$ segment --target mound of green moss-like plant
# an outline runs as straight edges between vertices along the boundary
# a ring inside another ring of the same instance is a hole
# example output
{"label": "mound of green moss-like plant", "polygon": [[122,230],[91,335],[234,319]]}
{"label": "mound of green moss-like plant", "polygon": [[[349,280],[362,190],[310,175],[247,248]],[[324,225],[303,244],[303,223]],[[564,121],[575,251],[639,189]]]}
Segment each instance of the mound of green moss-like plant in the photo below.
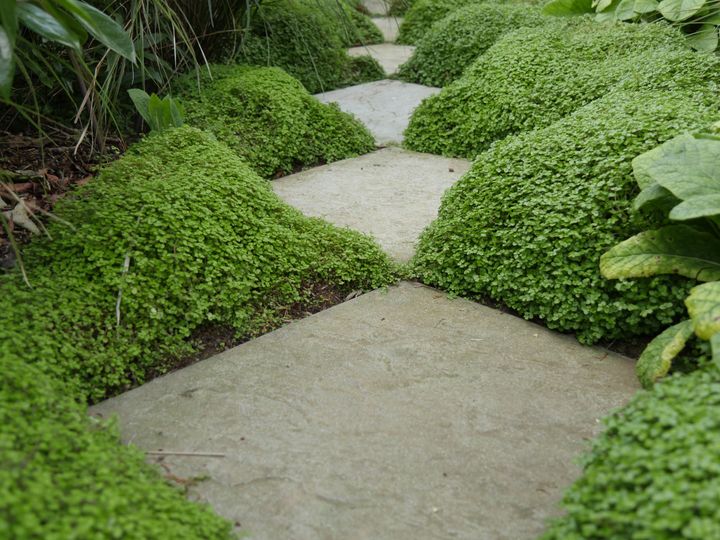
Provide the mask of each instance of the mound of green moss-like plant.
{"label": "mound of green moss-like plant", "polygon": [[493,142],[515,133],[548,125],[619,86],[626,88],[662,88],[669,85],[677,87],[703,83],[703,79],[714,80],[715,63],[706,55],[693,54],[678,31],[659,25],[598,24],[592,20],[574,19],[563,24],[521,29],[505,35],[465,71],[462,77],[422,103],[414,113],[405,135],[405,146],[417,151],[448,155],[472,157],[486,149]]}
{"label": "mound of green moss-like plant", "polygon": [[563,503],[566,514],[554,522],[541,539],[546,540],[606,540],[624,538],[644,538],[656,540],[705,540],[720,537],[720,464],[718,460],[720,443],[720,373],[715,365],[688,375],[676,375],[656,385],[652,391],[641,392],[625,407],[605,420],[606,430],[593,444],[592,449],[585,459],[583,476],[566,493]]}
{"label": "mound of green moss-like plant", "polygon": [[334,161],[366,153],[374,149],[374,139],[362,124],[349,115],[339,110],[335,104],[325,105],[313,98],[298,81],[278,68],[263,68],[235,65],[225,66],[211,66],[212,77],[206,72],[202,73],[200,82],[194,73],[177,80],[175,88],[184,105],[186,123],[210,131],[229,146],[261,175],[267,178],[288,173],[301,167]]}
{"label": "mound of green moss-like plant", "polygon": [[[301,81],[308,91],[315,93],[383,78],[385,74],[377,62],[369,58],[351,58],[345,49],[352,44],[382,41],[382,36],[370,19],[343,3],[334,2],[335,12],[328,3],[315,0],[279,0],[260,4],[253,16],[249,30],[245,35],[235,54],[235,60],[240,63],[280,67]],[[377,31],[376,37],[360,36],[361,31],[352,21],[360,15]]]}
{"label": "mound of green moss-like plant", "polygon": [[720,116],[717,109],[716,84],[682,90],[617,91],[599,99],[553,125],[500,140],[477,157],[470,171],[446,193],[437,220],[422,234],[415,263],[419,276],[425,282],[463,296],[494,299],[518,311],[525,318],[543,320],[549,328],[576,333],[582,343],[656,333],[684,313],[682,300],[687,294],[689,282],[678,277],[609,281],[601,277],[598,261],[603,253],[622,239],[658,224],[658,218],[638,216],[632,209],[632,199],[638,193],[631,166],[632,158],[685,130],[697,128]]}
{"label": "mound of green moss-like plant", "polygon": [[404,15],[404,19],[400,26],[397,40],[397,43],[402,44],[414,45],[418,43],[431,28],[433,24],[441,20],[456,10],[470,4],[478,4],[483,2],[483,0],[415,0]]}
{"label": "mound of green moss-like plant", "polygon": [[327,14],[331,21],[339,26],[339,31],[344,42],[348,46],[355,46],[382,43],[384,40],[383,34],[369,16],[364,13],[359,9],[357,3],[350,0],[346,0],[345,4],[340,4],[342,12],[338,15],[338,4],[337,0],[324,0],[328,5],[325,9]]}
{"label": "mound of green moss-like plant", "polygon": [[[36,365],[9,354],[0,344],[0,368],[3,374],[0,389],[0,494],[0,537],[8,539],[60,538],[97,539],[122,538],[179,538],[203,540],[231,539],[231,525],[207,507],[189,502],[180,490],[166,482],[155,469],[146,464],[140,451],[120,444],[116,430],[88,418],[86,408],[69,397],[66,388]],[[47,351],[35,350],[27,352],[42,356]]]}
{"label": "mound of green moss-like plant", "polygon": [[31,288],[25,285],[18,270],[0,276],[0,368],[4,372],[0,393],[0,493],[0,535],[4,538],[226,538],[229,526],[202,507],[192,506],[142,463],[141,455],[117,444],[117,435],[89,422],[82,404],[116,394],[172,367],[175,360],[192,349],[191,335],[202,326],[221,325],[235,329],[236,335],[252,335],[280,322],[283,311],[294,304],[313,305],[312,287],[328,284],[340,291],[380,287],[392,279],[393,266],[372,239],[305,216],[282,202],[256,173],[228,147],[199,129],[184,127],[147,137],[120,159],[105,168],[95,180],[58,203],[54,212],[61,221],[49,225],[50,238],[34,240],[22,253]]}
{"label": "mound of green moss-like plant", "polygon": [[539,9],[529,6],[514,4],[485,4],[472,4],[458,9],[434,24],[419,42],[411,58],[400,68],[399,77],[405,81],[432,86],[445,86],[459,77],[467,66],[494,44],[497,39],[504,34],[522,27],[540,26],[554,23],[558,19],[542,16]]}

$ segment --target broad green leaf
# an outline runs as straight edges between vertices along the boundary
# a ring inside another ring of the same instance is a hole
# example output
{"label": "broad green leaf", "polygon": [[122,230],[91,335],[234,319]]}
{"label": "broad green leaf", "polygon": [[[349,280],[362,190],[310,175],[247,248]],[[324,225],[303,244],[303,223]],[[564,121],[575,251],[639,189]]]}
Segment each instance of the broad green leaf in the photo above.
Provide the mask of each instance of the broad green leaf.
{"label": "broad green leaf", "polygon": [[149,125],[152,131],[162,131],[164,125],[165,111],[164,103],[156,94],[152,94],[148,101],[148,105]]}
{"label": "broad green leaf", "polygon": [[636,0],[634,6],[635,13],[642,14],[652,13],[657,11],[659,3],[658,0]]}
{"label": "broad green leaf", "polygon": [[18,28],[18,22],[16,8],[16,1],[0,1],[0,26],[4,31],[8,40],[12,46],[14,46],[16,39]]}
{"label": "broad green leaf", "polygon": [[595,3],[594,8],[595,6],[595,11],[599,13],[605,10],[609,7],[610,7],[613,2],[613,0],[599,0],[599,1]]}
{"label": "broad green leaf", "polygon": [[720,9],[715,9],[704,14],[703,13],[699,14],[696,20],[704,24],[720,25]]}
{"label": "broad green leaf", "polygon": [[720,333],[714,333],[710,340],[712,356],[712,361],[716,366],[720,367]]}
{"label": "broad green leaf", "polygon": [[138,112],[148,125],[150,124],[150,117],[148,108],[148,104],[150,97],[144,90],[140,89],[129,89],[127,92],[136,108]]}
{"label": "broad green leaf", "polygon": [[25,2],[17,4],[17,10],[18,18],[31,30],[48,40],[53,41],[80,51],[81,45],[81,38],[52,15],[37,5]]}
{"label": "broad green leaf", "polygon": [[708,195],[692,198],[682,202],[673,208],[669,215],[670,219],[678,221],[694,219],[705,217],[720,216],[720,192],[713,195]]}
{"label": "broad green leaf", "polygon": [[720,193],[720,141],[708,138],[697,138],[687,134],[673,138],[654,150],[637,158],[632,162],[638,178],[638,170],[636,166],[640,166],[640,175],[644,181],[650,178],[673,193],[677,197],[683,200],[706,195],[712,195]]}
{"label": "broad green leaf", "polygon": [[[664,154],[663,145],[659,145],[644,153],[639,155],[633,159],[632,164],[634,175],[637,182],[641,189],[645,189],[655,183],[657,183],[650,174],[650,167]],[[675,138],[692,138],[692,136],[688,134],[684,134]]]}
{"label": "broad green leaf", "polygon": [[167,99],[171,118],[171,123],[172,127],[181,127],[184,122],[184,112],[181,104],[172,99],[170,96],[166,96],[166,101]]}
{"label": "broad green leaf", "polygon": [[591,0],[553,0],[543,7],[543,14],[557,16],[572,16],[590,13],[593,13],[593,9]]}
{"label": "broad green leaf", "polygon": [[686,36],[689,45],[695,50],[703,52],[712,52],[716,50],[718,45],[718,28],[712,24],[702,24],[699,29]]}
{"label": "broad green leaf", "polygon": [[668,212],[680,202],[670,191],[656,183],[653,183],[641,191],[634,201],[634,207],[636,210],[647,209],[659,209]]}
{"label": "broad green leaf", "polygon": [[635,5],[635,0],[621,0],[615,12],[616,18],[619,20],[624,21],[632,19],[637,15],[634,7]]}
{"label": "broad green leaf", "polygon": [[12,85],[14,70],[13,45],[10,38],[4,28],[0,25],[0,96],[9,100]]}
{"label": "broad green leaf", "polygon": [[78,16],[78,19],[93,36],[99,41],[110,49],[132,62],[135,62],[135,50],[131,39],[128,33],[115,21],[103,12],[92,6],[83,2],[77,2],[85,11],[87,15],[83,17]]}
{"label": "broad green leaf", "polygon": [[706,2],[706,0],[662,0],[658,6],[658,11],[667,19],[674,22],[682,21],[691,17],[701,9],[702,9]]}
{"label": "broad green leaf", "polygon": [[671,225],[658,230],[643,232],[613,247],[601,257],[600,268],[602,275],[609,279],[647,277],[662,274],[675,274],[703,281],[720,280],[720,240],[713,235],[685,225]]}
{"label": "broad green leaf", "polygon": [[692,321],[696,335],[702,339],[706,340],[710,340],[716,333],[720,332],[720,282],[705,283],[693,288],[685,301],[685,303]]}
{"label": "broad green leaf", "polygon": [[636,374],[643,387],[649,388],[660,378],[666,375],[671,367],[672,361],[683,349],[694,332],[692,321],[686,320],[667,329],[651,341],[640,356],[636,365]]}

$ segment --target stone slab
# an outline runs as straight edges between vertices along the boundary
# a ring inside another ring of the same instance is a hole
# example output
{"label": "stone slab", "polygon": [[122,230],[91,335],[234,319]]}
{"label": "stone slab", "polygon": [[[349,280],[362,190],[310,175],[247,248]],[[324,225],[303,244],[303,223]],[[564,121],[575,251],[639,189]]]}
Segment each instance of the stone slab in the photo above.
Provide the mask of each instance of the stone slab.
{"label": "stone slab", "polygon": [[362,0],[362,3],[371,15],[380,15],[384,16],[387,15],[389,7],[389,0]]}
{"label": "stone slab", "polygon": [[366,155],[311,169],[272,181],[272,187],[281,198],[307,215],[323,218],[339,226],[351,228],[373,236],[390,256],[401,262],[406,262],[413,256],[417,239],[424,228],[436,218],[442,195],[471,165],[468,161],[412,152],[395,147],[389,147]]}
{"label": "stone slab", "polygon": [[146,450],[220,453],[225,457],[165,456],[164,468],[179,478],[206,478],[189,487],[191,497],[208,502],[252,540],[393,539],[529,540],[536,538],[547,518],[555,514],[561,494],[579,472],[574,460],[600,428],[597,419],[624,402],[637,390],[632,362],[531,323],[469,301],[448,299],[444,293],[409,282],[385,291],[375,291],[285,327],[93,407],[92,415],[118,415],[123,440]]}
{"label": "stone slab", "polygon": [[348,49],[349,56],[358,56],[369,55],[376,59],[387,75],[392,75],[398,72],[399,67],[407,61],[412,55],[416,47],[405,45],[398,45],[391,43],[385,43],[355,47]]}
{"label": "stone slab", "polygon": [[396,41],[398,34],[400,25],[403,21],[403,17],[373,17],[373,21],[381,31],[386,42],[391,43]]}
{"label": "stone slab", "polygon": [[406,129],[413,111],[424,99],[439,92],[439,88],[430,87],[393,80],[380,80],[315,95],[323,103],[336,102],[341,109],[354,115],[365,124],[374,136],[378,144],[398,144],[402,142],[404,129]]}

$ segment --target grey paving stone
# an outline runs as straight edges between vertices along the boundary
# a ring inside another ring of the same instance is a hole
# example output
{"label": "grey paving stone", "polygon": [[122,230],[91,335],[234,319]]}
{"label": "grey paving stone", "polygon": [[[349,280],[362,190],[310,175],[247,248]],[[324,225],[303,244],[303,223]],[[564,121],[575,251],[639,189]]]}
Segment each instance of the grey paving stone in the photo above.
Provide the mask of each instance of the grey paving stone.
{"label": "grey paving stone", "polygon": [[342,110],[353,114],[368,127],[375,137],[377,143],[382,145],[403,142],[403,133],[407,126],[413,111],[425,98],[438,93],[441,89],[392,80],[381,80],[323,93],[315,95],[322,103],[336,102]]}
{"label": "grey paving stone", "polygon": [[389,4],[388,0],[362,0],[363,4],[370,14],[377,15],[387,15]]}
{"label": "grey paving stone", "polygon": [[540,532],[546,519],[555,513],[562,492],[579,472],[574,460],[600,428],[597,419],[626,401],[636,389],[632,362],[599,349],[583,347],[574,340],[512,316],[411,283],[403,283],[386,291],[376,291],[295,323],[93,407],[92,415],[118,415],[123,440],[146,450],[219,453],[224,457],[164,456],[164,468],[177,477],[203,479],[188,486],[192,498],[208,502],[254,540],[381,539],[406,540],[442,539],[493,540],[531,540]]}
{"label": "grey paving stone", "polygon": [[396,73],[401,65],[405,63],[412,55],[415,48],[414,46],[398,45],[391,43],[384,43],[350,48],[347,53],[351,56],[358,56],[369,55],[376,59],[388,75],[392,75]]}
{"label": "grey paving stone", "polygon": [[399,27],[403,20],[403,17],[373,17],[373,21],[381,31],[386,42],[391,43],[395,42],[399,31]]}
{"label": "grey paving stone", "polygon": [[287,202],[307,215],[323,218],[337,225],[354,229],[374,236],[387,253],[400,262],[408,261],[414,253],[415,243],[423,229],[436,217],[442,195],[469,167],[469,161],[411,152],[393,146],[357,158],[349,159],[305,171],[273,181],[273,189]]}

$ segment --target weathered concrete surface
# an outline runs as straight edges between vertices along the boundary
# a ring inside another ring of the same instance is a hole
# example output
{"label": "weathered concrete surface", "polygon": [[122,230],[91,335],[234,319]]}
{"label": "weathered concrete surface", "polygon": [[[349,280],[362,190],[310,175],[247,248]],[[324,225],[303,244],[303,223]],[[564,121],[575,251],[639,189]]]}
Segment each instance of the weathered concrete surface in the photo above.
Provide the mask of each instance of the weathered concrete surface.
{"label": "weathered concrete surface", "polygon": [[425,98],[438,93],[441,89],[392,80],[381,80],[323,93],[315,95],[322,103],[336,102],[342,110],[353,114],[368,127],[375,137],[378,144],[400,143],[413,111]]}
{"label": "weathered concrete surface", "polygon": [[396,74],[399,68],[412,56],[415,46],[399,45],[388,43],[370,45],[350,48],[347,53],[351,56],[358,56],[369,55],[376,59],[388,75]]}
{"label": "weathered concrete surface", "polygon": [[377,291],[295,323],[94,407],[93,414],[118,415],[123,439],[147,450],[222,453],[224,457],[165,457],[164,464],[172,474],[183,478],[208,477],[189,489],[196,498],[210,503],[219,513],[240,524],[253,540],[369,539],[418,540],[428,539],[517,540],[534,539],[578,470],[573,461],[600,427],[596,419],[624,402],[636,389],[632,363],[512,316],[414,284],[402,284],[385,292]]}
{"label": "weathered concrete surface", "polygon": [[403,20],[403,17],[373,17],[373,21],[381,31],[386,42],[391,43],[395,42],[399,31],[399,27]]}
{"label": "weathered concrete surface", "polygon": [[280,197],[307,215],[323,218],[337,225],[354,229],[374,236],[387,253],[398,261],[405,262],[412,257],[417,239],[424,228],[436,217],[442,195],[469,167],[469,161],[407,151],[393,146],[366,155],[311,169],[273,181],[271,186]]}
{"label": "weathered concrete surface", "polygon": [[388,0],[362,0],[363,4],[370,14],[375,15],[379,15],[386,16],[389,8],[389,4]]}

